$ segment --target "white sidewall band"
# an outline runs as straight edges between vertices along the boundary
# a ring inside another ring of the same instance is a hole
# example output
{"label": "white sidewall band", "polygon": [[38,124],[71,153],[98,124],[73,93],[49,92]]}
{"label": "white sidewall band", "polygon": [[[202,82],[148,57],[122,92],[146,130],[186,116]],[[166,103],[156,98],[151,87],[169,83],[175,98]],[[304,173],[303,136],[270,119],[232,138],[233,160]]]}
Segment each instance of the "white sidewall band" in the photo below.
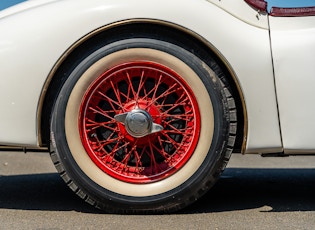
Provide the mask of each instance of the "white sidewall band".
{"label": "white sidewall band", "polygon": [[[186,181],[198,170],[208,153],[212,140],[214,129],[214,118],[213,107],[208,93],[203,83],[197,75],[187,64],[175,57],[167,53],[149,48],[133,48],[115,52],[102,58],[89,67],[79,79],[75,85],[70,95],[66,109],[65,120],[65,127],[66,137],[70,151],[74,159],[80,168],[89,178],[100,186],[115,193],[128,196],[140,197],[157,195],[171,190],[182,184]],[[198,103],[201,121],[200,137],[198,143],[192,156],[182,168],[172,175],[160,181],[146,184],[135,184],[123,182],[112,177],[103,172],[90,158],[83,146],[81,141],[78,123],[81,103],[86,92],[91,84],[102,74],[109,69],[120,64],[132,61],[142,61],[144,60],[159,63],[166,66],[174,71],[184,79],[192,90]]]}

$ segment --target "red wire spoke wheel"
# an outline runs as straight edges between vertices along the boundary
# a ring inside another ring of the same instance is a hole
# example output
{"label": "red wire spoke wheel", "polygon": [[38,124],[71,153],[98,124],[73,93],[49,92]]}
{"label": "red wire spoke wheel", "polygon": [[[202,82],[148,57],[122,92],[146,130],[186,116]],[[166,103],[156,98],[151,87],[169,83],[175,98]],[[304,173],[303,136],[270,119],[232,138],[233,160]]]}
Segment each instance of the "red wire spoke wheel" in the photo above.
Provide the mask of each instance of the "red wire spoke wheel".
{"label": "red wire spoke wheel", "polygon": [[[103,41],[97,40],[89,50],[82,49],[74,53],[72,62],[68,60],[62,69],[58,71],[65,80],[56,92],[58,92],[52,114],[51,125],[51,157],[63,179],[72,190],[90,204],[114,213],[146,213],[169,212],[183,208],[201,196],[212,187],[227,163],[233,148],[236,129],[236,112],[233,98],[224,82],[224,74],[219,65],[206,54],[201,55],[207,62],[188,50],[194,50],[203,53],[199,46],[192,43],[190,47],[183,48],[171,42],[163,41],[157,38],[129,38],[130,30],[123,39],[107,34]],[[137,31],[144,29],[139,27]]]}
{"label": "red wire spoke wheel", "polygon": [[[160,180],[173,174],[185,164],[195,149],[199,134],[200,124],[200,116],[197,102],[190,88],[179,75],[167,67],[157,63],[140,61],[118,65],[103,74],[90,86],[81,105],[79,122],[83,144],[91,159],[106,173],[122,181],[133,183],[147,183]],[[128,113],[130,118],[122,122],[115,120],[115,116]],[[158,124],[161,130],[152,133],[151,129],[153,124]]]}

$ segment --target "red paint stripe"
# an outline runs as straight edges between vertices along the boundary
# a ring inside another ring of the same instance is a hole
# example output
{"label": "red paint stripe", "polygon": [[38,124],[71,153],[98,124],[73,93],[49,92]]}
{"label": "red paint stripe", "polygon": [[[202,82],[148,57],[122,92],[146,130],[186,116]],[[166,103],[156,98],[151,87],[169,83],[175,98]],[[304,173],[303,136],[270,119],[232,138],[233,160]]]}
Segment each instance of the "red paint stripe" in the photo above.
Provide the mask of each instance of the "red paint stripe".
{"label": "red paint stripe", "polygon": [[253,7],[263,12],[267,12],[267,2],[266,2],[263,0],[246,0],[244,1]]}
{"label": "red paint stripe", "polygon": [[292,8],[286,8],[272,7],[271,10],[270,14],[271,16],[282,17],[288,17],[305,16],[315,16],[315,5],[314,7],[310,7]]}

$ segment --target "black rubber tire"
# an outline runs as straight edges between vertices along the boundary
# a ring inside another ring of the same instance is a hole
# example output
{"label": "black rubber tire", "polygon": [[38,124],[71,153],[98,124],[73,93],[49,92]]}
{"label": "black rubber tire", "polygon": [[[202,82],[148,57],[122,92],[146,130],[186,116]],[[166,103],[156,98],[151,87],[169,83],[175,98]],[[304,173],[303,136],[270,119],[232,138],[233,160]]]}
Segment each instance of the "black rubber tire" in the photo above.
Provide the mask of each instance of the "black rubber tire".
{"label": "black rubber tire", "polygon": [[[212,187],[225,167],[231,155],[236,135],[236,110],[234,100],[226,85],[219,78],[224,77],[219,67],[214,62],[210,67],[196,56],[190,52],[174,44],[156,39],[140,38],[122,40],[108,44],[89,55],[75,67],[62,87],[54,107],[51,122],[51,158],[62,178],[75,193],[87,202],[96,207],[112,213],[148,213],[171,212],[181,209],[196,200]],[[90,163],[85,163],[87,158],[79,159],[83,155],[88,155],[81,150],[80,142],[76,136],[78,132],[71,120],[77,121],[76,113],[70,111],[77,110],[76,103],[80,105],[80,93],[84,94],[84,90],[93,79],[82,82],[83,77],[88,78],[122,62],[139,59],[147,59],[167,65],[175,71],[183,71],[188,69],[192,73],[187,78],[196,97],[202,114],[200,136],[196,150],[191,158],[182,168],[179,173],[172,175],[172,179],[167,179],[151,184],[153,187],[132,185],[118,182],[116,188],[105,181],[114,180],[96,169],[87,169],[85,164],[90,164],[89,168],[95,167]],[[86,76],[83,74],[90,73],[90,69],[96,69],[96,71]],[[142,191],[137,194],[137,190]]]}

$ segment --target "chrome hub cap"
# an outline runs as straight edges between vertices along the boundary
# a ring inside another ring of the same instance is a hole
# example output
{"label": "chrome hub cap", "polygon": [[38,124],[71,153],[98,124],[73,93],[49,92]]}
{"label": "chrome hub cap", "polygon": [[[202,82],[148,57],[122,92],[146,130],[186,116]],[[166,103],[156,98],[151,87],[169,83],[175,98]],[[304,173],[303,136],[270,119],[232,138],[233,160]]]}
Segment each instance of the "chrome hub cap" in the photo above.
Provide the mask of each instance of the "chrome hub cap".
{"label": "chrome hub cap", "polygon": [[132,136],[136,138],[140,138],[148,135],[154,133],[158,132],[163,130],[163,127],[161,125],[153,123],[153,120],[149,113],[141,109],[135,109],[127,113],[120,114],[115,116],[115,120],[123,123],[128,133]]}

